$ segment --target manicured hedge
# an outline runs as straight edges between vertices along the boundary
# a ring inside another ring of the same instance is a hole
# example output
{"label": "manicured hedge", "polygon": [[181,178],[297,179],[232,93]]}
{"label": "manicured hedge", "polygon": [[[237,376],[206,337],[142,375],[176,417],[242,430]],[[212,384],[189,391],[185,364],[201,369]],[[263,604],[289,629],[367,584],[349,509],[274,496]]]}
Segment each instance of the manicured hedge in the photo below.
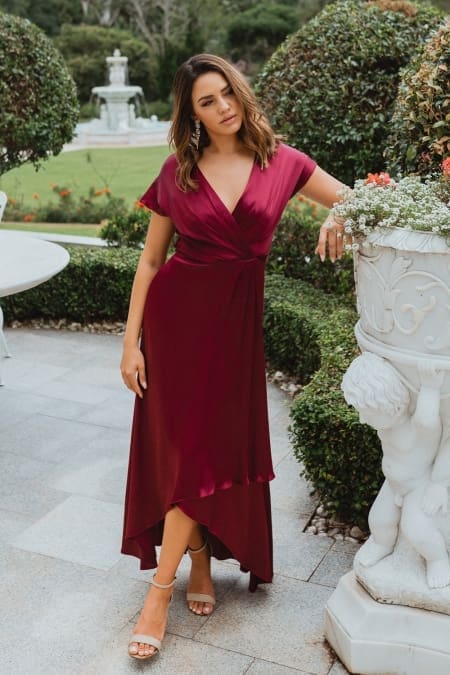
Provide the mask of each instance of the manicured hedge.
{"label": "manicured hedge", "polygon": [[376,431],[369,426],[360,424],[358,413],[346,404],[340,387],[343,375],[358,351],[353,331],[357,316],[354,310],[342,308],[330,314],[325,327],[320,333],[319,341],[321,365],[308,384],[294,401],[291,410],[291,437],[296,457],[303,463],[305,476],[311,481],[329,511],[344,519],[367,527],[367,517],[369,509],[381,485],[383,478],[381,470],[381,445]]}
{"label": "manicured hedge", "polygon": [[126,320],[131,287],[139,255],[138,251],[126,248],[116,249],[73,247],[67,246],[71,256],[70,262],[64,270],[45,283],[21,293],[1,299],[6,322],[16,319],[23,320],[34,318],[59,319],[64,318],[78,322],[109,320]]}
{"label": "manicured hedge", "polygon": [[299,280],[287,279],[277,275],[269,275],[266,280],[265,333],[266,354],[271,365],[285,372],[295,375],[298,380],[306,385],[294,401],[291,408],[291,438],[296,456],[304,468],[303,473],[312,483],[329,511],[343,518],[366,526],[368,511],[382,482],[380,440],[372,428],[360,424],[357,412],[346,403],[340,388],[343,375],[354,357],[359,353],[353,330],[357,317],[356,310],[340,306],[338,298],[324,293]]}

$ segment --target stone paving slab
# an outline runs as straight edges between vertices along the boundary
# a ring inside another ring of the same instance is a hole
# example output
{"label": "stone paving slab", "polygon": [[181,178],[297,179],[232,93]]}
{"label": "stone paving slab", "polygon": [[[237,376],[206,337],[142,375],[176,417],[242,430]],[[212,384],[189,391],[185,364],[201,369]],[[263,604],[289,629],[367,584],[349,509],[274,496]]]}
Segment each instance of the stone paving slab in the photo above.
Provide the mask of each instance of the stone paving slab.
{"label": "stone paving slab", "polygon": [[294,672],[306,675],[339,675],[346,672],[323,641],[324,606],[341,572],[346,570],[357,547],[350,542],[335,542],[327,537],[316,537],[303,532],[316,506],[310,487],[300,476],[300,467],[292,454],[287,431],[290,399],[272,384],[267,387],[276,480],[272,484],[275,577],[272,585],[261,586],[255,594],[247,593],[248,575],[242,575],[236,561],[213,561],[218,606],[210,617],[198,617],[187,611],[185,595],[189,571],[187,555],[180,565],[168,629],[161,654],[147,665],[130,660],[126,647],[147,591],[152,571],[141,572],[136,558],[119,555],[133,397],[123,387],[118,373],[122,340],[119,336],[43,330],[5,329],[13,358],[2,361],[5,386],[0,388],[0,601],[2,608],[0,639],[0,675],[103,675],[138,672],[148,668],[166,675],[211,674],[287,675]]}

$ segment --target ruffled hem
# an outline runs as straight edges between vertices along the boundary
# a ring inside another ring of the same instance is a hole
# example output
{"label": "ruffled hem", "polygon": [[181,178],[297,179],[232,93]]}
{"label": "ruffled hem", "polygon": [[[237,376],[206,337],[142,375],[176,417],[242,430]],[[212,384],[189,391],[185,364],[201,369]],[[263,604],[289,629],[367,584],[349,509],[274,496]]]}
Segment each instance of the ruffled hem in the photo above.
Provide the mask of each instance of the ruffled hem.
{"label": "ruffled hem", "polygon": [[[270,490],[268,481],[256,481],[247,485],[233,484],[228,489],[216,491],[207,496],[186,500],[177,500],[173,502],[186,514],[201,525],[210,544],[212,556],[219,560],[234,559],[240,563],[241,572],[250,572],[249,591],[254,592],[258,585],[264,583],[271,583],[273,575],[273,560],[270,500]],[[141,571],[158,567],[155,546],[161,546],[165,513],[133,535],[124,532],[121,553],[139,558]]]}

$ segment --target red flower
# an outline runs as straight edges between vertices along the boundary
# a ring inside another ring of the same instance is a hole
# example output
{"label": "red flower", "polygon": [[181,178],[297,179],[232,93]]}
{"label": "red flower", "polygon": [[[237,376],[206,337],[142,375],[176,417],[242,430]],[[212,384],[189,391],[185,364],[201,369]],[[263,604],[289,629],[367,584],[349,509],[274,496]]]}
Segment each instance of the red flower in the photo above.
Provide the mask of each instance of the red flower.
{"label": "red flower", "polygon": [[26,214],[24,217],[24,221],[27,222],[31,222],[33,219],[33,215],[31,214]]}
{"label": "red flower", "polygon": [[379,186],[389,185],[392,180],[388,172],[382,172],[380,173],[368,173],[366,181],[366,184],[370,184],[373,183]]}
{"label": "red flower", "polygon": [[446,157],[448,158],[444,159],[441,165],[443,173],[446,176],[450,176],[450,157]]}

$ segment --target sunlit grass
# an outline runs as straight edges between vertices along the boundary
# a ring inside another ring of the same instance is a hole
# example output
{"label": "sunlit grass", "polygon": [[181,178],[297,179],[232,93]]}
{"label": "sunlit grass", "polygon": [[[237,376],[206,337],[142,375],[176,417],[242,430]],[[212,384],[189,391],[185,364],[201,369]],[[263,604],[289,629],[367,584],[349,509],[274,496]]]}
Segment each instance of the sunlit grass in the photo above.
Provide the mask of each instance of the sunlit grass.
{"label": "sunlit grass", "polygon": [[73,224],[73,223],[62,224],[25,222],[3,222],[1,224],[0,229],[7,229],[25,231],[43,232],[52,233],[72,235],[91,237],[98,237],[102,225]]}
{"label": "sunlit grass", "polygon": [[41,203],[57,200],[57,196],[52,190],[51,184],[72,188],[75,197],[87,195],[91,187],[98,189],[108,186],[114,196],[124,198],[131,206],[134,200],[140,197],[158,173],[164,160],[170,152],[167,146],[156,147],[96,148],[64,152],[43,163],[41,169],[37,171],[30,165],[26,164],[5,174],[0,177],[0,187],[7,195],[31,210],[36,206],[36,199]]}

